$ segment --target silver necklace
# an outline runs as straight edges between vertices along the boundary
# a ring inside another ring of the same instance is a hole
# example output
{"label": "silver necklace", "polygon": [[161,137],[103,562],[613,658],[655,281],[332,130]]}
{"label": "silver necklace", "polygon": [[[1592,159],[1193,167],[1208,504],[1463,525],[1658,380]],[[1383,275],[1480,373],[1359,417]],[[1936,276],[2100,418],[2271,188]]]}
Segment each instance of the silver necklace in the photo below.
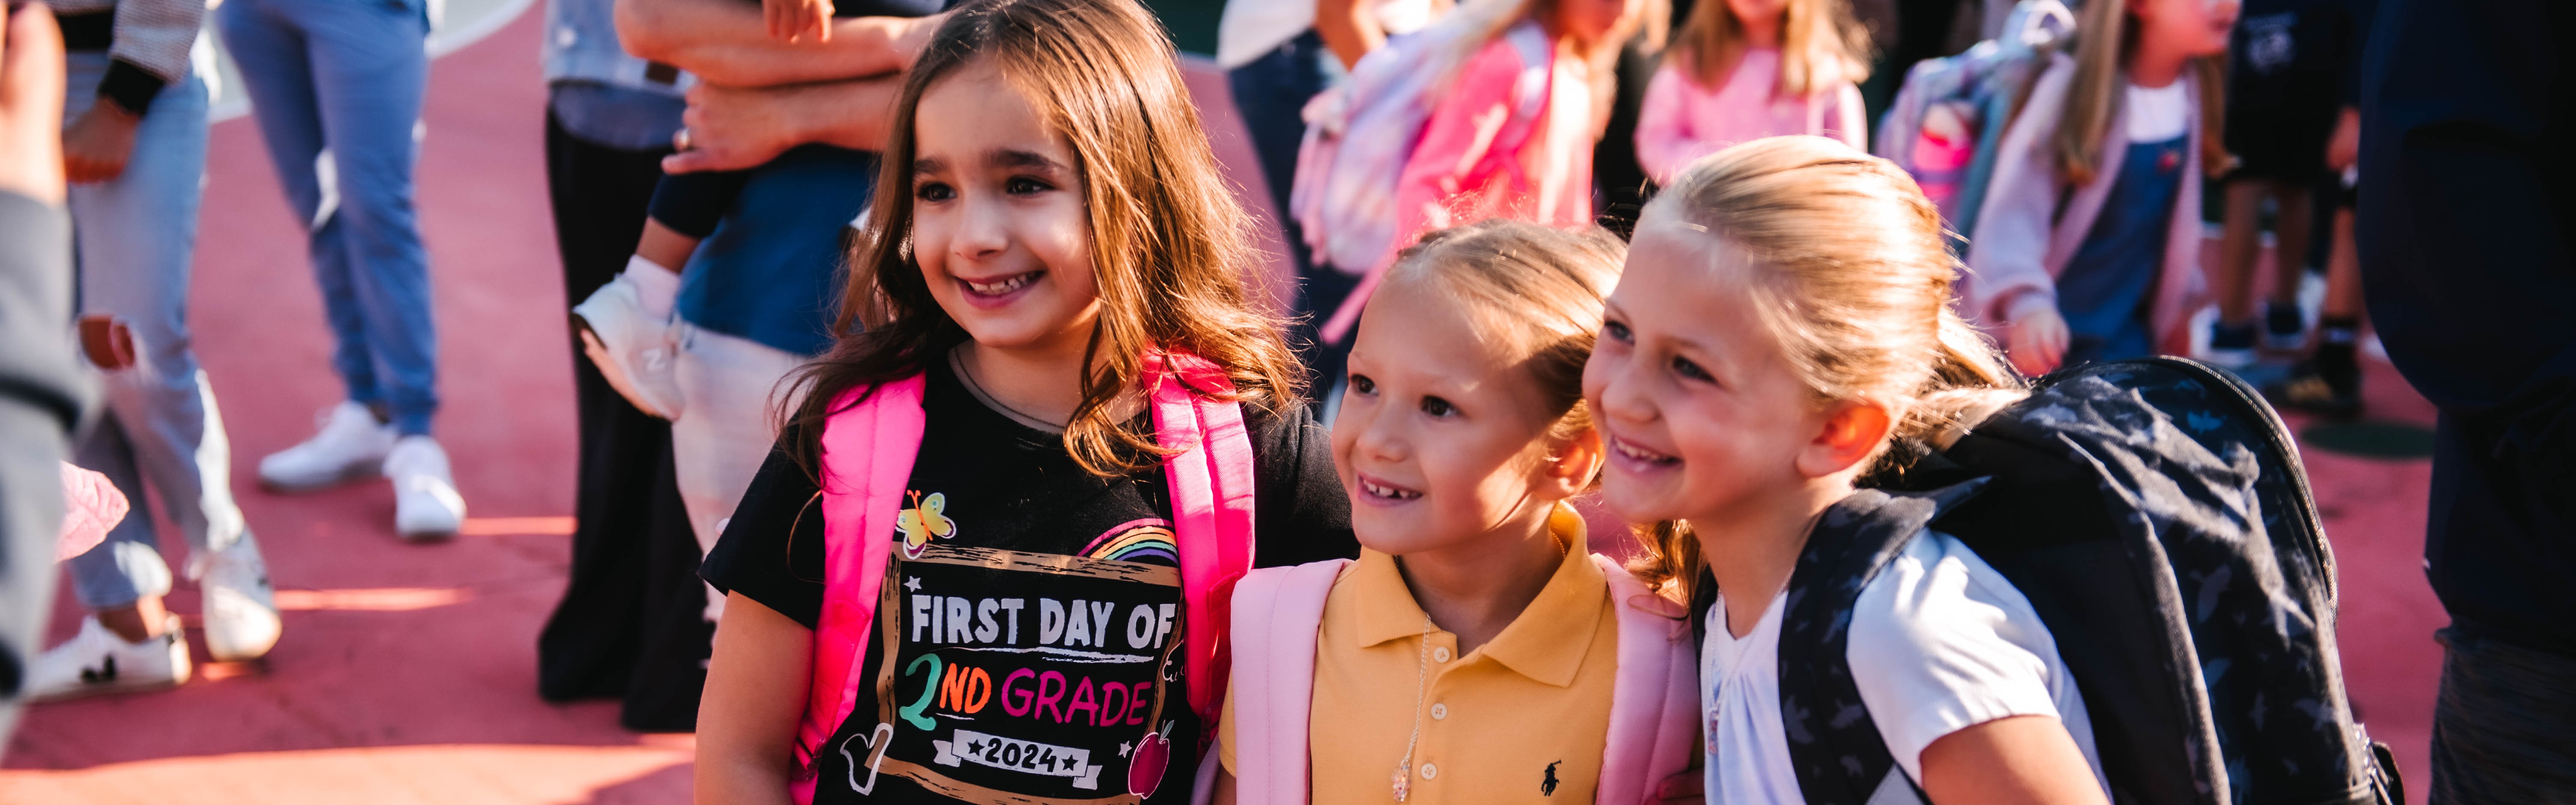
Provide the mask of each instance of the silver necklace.
{"label": "silver necklace", "polygon": [[1422,727],[1423,702],[1427,693],[1427,674],[1429,650],[1428,640],[1434,629],[1432,620],[1426,611],[1419,646],[1417,692],[1417,701],[1414,713],[1411,733],[1404,753],[1392,776],[1393,800],[1398,803],[1406,802],[1409,793],[1409,785],[1412,759],[1419,740]]}

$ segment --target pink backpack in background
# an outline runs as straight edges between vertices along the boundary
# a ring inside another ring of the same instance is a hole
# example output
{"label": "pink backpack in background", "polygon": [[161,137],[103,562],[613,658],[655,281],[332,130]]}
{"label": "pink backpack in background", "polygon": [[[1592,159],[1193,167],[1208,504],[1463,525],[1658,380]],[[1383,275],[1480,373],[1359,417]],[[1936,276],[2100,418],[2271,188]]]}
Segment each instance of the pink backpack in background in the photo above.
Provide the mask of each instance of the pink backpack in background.
{"label": "pink backpack in background", "polygon": [[[1408,233],[1395,231],[1404,218],[1395,211],[1398,183],[1425,131],[1451,67],[1444,63],[1479,23],[1466,13],[1455,12],[1425,30],[1390,38],[1385,46],[1369,53],[1354,67],[1347,82],[1324,91],[1307,104],[1302,114],[1308,126],[1301,145],[1288,215],[1298,222],[1317,262],[1354,274],[1379,272]],[[1495,138],[1492,149],[1515,152],[1531,135],[1548,100],[1554,50],[1541,27],[1525,20],[1509,27],[1501,37],[1519,50],[1524,65],[1539,74],[1520,81],[1514,113]]]}
{"label": "pink backpack in background", "polygon": [[[887,562],[892,554],[897,517],[924,434],[924,377],[916,375],[870,388],[852,389],[836,401],[823,433],[822,509],[826,535],[824,601],[813,639],[813,668],[808,709],[797,730],[793,798],[801,805],[814,802],[819,752],[854,710]],[[1146,356],[1158,444],[1182,449],[1165,460],[1184,595],[1189,703],[1211,737],[1220,716],[1231,654],[1225,631],[1234,585],[1252,565],[1255,473],[1250,438],[1238,404],[1212,399],[1232,392],[1231,382],[1216,364],[1191,354],[1165,353]]]}

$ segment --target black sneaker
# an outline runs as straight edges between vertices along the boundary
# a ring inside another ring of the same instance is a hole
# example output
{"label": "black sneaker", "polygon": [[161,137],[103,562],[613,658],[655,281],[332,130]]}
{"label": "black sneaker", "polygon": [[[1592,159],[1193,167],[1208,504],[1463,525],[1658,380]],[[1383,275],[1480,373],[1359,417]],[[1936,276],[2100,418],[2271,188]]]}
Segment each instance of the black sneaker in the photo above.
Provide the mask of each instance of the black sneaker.
{"label": "black sneaker", "polygon": [[2242,371],[2256,364],[2257,329],[2253,324],[2231,325],[2221,322],[2213,322],[2206,358],[2208,363],[2232,371]]}
{"label": "black sneaker", "polygon": [[2295,303],[2270,302],[2266,304],[2264,339],[2266,347],[2274,350],[2293,351],[2305,348],[2306,334],[2305,320],[2300,309]]}
{"label": "black sneaker", "polygon": [[2276,406],[2309,412],[2335,420],[2356,419],[2363,411],[2358,372],[2337,372],[2312,360],[2301,362],[2286,379],[2263,388],[2265,396]]}

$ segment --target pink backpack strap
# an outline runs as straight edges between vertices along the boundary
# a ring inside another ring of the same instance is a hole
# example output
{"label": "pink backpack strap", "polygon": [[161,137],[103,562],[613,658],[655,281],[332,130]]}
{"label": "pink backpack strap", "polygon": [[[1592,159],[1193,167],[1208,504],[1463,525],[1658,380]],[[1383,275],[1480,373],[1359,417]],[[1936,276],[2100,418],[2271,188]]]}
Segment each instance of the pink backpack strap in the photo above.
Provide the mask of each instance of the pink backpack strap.
{"label": "pink backpack strap", "polygon": [[812,803],[815,791],[814,768],[830,737],[853,712],[882,583],[904,491],[925,431],[924,379],[918,375],[867,389],[853,389],[835,400],[822,435],[822,511],[825,529],[824,600],[813,638],[813,669],[808,708],[798,727],[795,758],[799,772],[790,790],[797,803]]}
{"label": "pink backpack strap", "polygon": [[1616,611],[1618,659],[1607,738],[1595,801],[1604,805],[1633,805],[1649,801],[1663,780],[1688,768],[1699,750],[1696,654],[1682,607],[1656,594],[1612,559],[1596,554],[1592,558],[1604,571]]}
{"label": "pink backpack strap", "polygon": [[[1169,352],[1146,355],[1146,376],[1155,378],[1151,403],[1160,445],[1181,450],[1165,460],[1187,613],[1185,669],[1189,679],[1189,704],[1207,726],[1218,722],[1231,657],[1226,628],[1233,586],[1253,565],[1255,463],[1248,432],[1238,403],[1213,399],[1232,393],[1233,385],[1218,365],[1192,354]],[[1201,752],[1214,730],[1203,730]]]}
{"label": "pink backpack strap", "polygon": [[1239,805],[1305,805],[1310,795],[1309,726],[1320,623],[1331,588],[1352,560],[1330,560],[1291,567],[1258,569],[1247,574],[1235,588],[1232,617],[1237,676],[1232,743]]}

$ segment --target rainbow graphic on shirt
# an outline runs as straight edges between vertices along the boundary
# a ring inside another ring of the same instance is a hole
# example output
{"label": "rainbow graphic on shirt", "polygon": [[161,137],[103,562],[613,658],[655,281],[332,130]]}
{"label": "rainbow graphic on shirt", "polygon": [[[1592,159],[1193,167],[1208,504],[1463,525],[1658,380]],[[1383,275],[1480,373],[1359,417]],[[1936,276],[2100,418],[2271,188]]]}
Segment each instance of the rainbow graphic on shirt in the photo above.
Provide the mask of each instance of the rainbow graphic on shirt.
{"label": "rainbow graphic on shirt", "polygon": [[1080,554],[1087,558],[1118,561],[1152,561],[1157,558],[1174,566],[1179,564],[1175,537],[1169,521],[1158,518],[1145,518],[1125,523],[1107,530],[1088,545]]}

